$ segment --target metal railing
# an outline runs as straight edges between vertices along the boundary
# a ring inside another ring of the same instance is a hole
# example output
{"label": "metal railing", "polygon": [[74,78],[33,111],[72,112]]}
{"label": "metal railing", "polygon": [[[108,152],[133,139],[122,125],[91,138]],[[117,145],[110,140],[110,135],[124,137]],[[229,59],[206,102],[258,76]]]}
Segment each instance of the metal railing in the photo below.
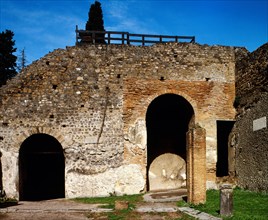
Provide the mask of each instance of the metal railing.
{"label": "metal railing", "polygon": [[178,42],[182,42],[195,43],[195,36],[175,36],[161,35],[139,34],[132,34],[128,32],[106,31],[95,31],[79,30],[77,25],[76,28],[76,45],[85,44],[89,43],[94,44],[102,43],[107,44],[126,44],[143,45],[141,46],[150,45],[156,43]]}

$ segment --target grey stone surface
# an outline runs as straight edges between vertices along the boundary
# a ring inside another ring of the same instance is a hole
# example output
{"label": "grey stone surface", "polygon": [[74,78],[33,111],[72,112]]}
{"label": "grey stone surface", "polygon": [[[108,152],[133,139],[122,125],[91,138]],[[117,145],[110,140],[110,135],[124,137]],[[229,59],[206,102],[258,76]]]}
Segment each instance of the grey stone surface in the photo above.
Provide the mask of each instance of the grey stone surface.
{"label": "grey stone surface", "polygon": [[197,219],[204,220],[221,220],[222,218],[215,217],[206,213],[198,211],[198,210],[193,209],[189,207],[179,207],[178,209],[183,212]]}
{"label": "grey stone surface", "polygon": [[231,184],[222,184],[220,188],[220,215],[228,217],[233,215],[233,189]]}
{"label": "grey stone surface", "polygon": [[229,167],[232,175],[236,177],[238,186],[247,189],[255,191],[268,191],[268,146],[267,148],[268,138],[267,118],[268,116],[268,79],[267,75],[268,61],[268,42],[255,51],[246,55],[243,59],[237,62],[236,81],[236,86],[237,112],[236,121],[230,138],[229,157],[233,159],[229,163]]}
{"label": "grey stone surface", "polygon": [[161,203],[170,202],[176,202],[182,200],[184,196],[185,198],[187,195],[187,189],[185,189],[181,188],[181,189],[172,190],[158,191],[152,191],[147,193],[143,196],[144,200],[144,201],[149,202],[163,202]]}
{"label": "grey stone surface", "polygon": [[253,131],[255,131],[265,128],[267,128],[267,121],[266,116],[264,117],[262,117],[258,119],[253,120]]}

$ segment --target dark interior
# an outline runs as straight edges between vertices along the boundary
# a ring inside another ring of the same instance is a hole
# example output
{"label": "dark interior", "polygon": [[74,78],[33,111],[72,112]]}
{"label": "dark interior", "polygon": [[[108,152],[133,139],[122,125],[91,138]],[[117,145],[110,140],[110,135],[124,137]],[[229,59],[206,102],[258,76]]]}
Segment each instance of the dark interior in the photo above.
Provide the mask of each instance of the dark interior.
{"label": "dark interior", "polygon": [[194,113],[193,108],[187,100],[180,96],[172,94],[166,94],[158,97],[149,105],[146,116],[147,136],[147,172],[150,165],[156,157],[162,154],[167,153],[172,153],[176,154],[180,156],[186,161],[186,133],[188,130],[189,123]]}
{"label": "dark interior", "polygon": [[47,200],[47,199],[64,198],[65,196],[65,174],[64,176],[65,168],[65,164],[63,150],[59,142],[53,137],[49,135],[43,134],[34,134],[25,140],[22,144],[19,153],[19,160],[20,200],[28,201]]}
{"label": "dark interior", "polygon": [[216,176],[219,177],[228,176],[228,139],[231,131],[235,122],[236,121],[219,121],[221,120],[217,121],[217,159],[216,172]]}

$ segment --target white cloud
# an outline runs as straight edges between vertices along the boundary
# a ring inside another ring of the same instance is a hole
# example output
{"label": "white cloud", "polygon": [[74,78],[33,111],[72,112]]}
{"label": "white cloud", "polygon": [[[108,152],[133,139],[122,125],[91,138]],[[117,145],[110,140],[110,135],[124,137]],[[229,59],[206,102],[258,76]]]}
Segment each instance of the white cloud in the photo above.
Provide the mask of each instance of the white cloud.
{"label": "white cloud", "polygon": [[[133,12],[133,8],[135,4],[140,4],[134,1],[108,1],[104,6],[104,12],[106,12],[104,15],[108,25],[105,26],[106,30],[123,31],[125,31],[133,33],[153,33],[152,29],[150,27],[151,22],[148,22],[148,18],[147,20],[141,17],[140,18],[140,13],[142,13],[143,12],[137,13]],[[144,4],[144,8],[146,11],[146,5],[148,8],[148,1],[147,4]]]}
{"label": "white cloud", "polygon": [[[3,24],[6,28],[12,30],[15,35],[16,45],[14,45],[18,48],[17,52],[17,56],[24,47],[29,61],[30,62],[43,56],[50,51],[59,48],[64,48],[65,46],[74,45],[75,43],[75,24],[82,24],[85,22],[80,18],[82,14],[76,13],[70,8],[71,11],[59,11],[58,13],[54,10],[50,10],[43,7],[34,7],[30,8],[25,6],[22,4],[16,4],[16,2],[8,2],[10,3],[3,5],[6,6],[1,9],[1,13],[8,18],[8,23]],[[77,9],[76,12],[80,12]]]}

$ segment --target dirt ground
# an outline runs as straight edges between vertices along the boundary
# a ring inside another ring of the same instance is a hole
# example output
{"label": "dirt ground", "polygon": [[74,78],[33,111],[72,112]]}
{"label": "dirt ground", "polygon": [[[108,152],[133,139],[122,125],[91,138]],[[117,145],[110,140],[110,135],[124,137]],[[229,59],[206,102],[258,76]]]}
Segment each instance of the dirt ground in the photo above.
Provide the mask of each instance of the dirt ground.
{"label": "dirt ground", "polygon": [[54,213],[44,212],[37,212],[39,213],[31,212],[23,213],[0,213],[0,219],[3,220],[89,220],[86,213],[69,213],[71,212],[65,213],[58,213],[52,212]]}
{"label": "dirt ground", "polygon": [[[183,216],[182,215],[178,213],[144,213],[146,214],[140,213],[134,213],[130,214],[124,218],[120,218],[119,215],[113,214],[115,215],[110,215],[103,213],[73,213],[67,212],[69,213],[10,213],[6,214],[0,213],[0,219],[3,220],[96,220],[94,219],[103,220],[117,219],[136,220],[170,220],[179,219]],[[118,216],[118,218],[117,218],[113,216]]]}
{"label": "dirt ground", "polygon": [[[121,211],[103,212],[92,212],[88,211],[78,212],[72,212],[68,211],[66,212],[58,211],[60,212],[55,211],[51,212],[51,211],[29,211],[25,212],[18,212],[0,213],[0,219],[3,220],[96,220],[94,219],[103,220],[121,219],[130,220],[169,220],[180,219],[183,215],[179,212],[167,212],[163,213],[155,212],[151,212],[145,213],[133,211],[126,213]],[[187,218],[182,218],[185,219]]]}
{"label": "dirt ground", "polygon": [[[183,219],[185,220],[190,219],[180,212],[178,210],[175,201],[166,201],[167,197],[171,200],[175,198],[178,199],[178,192],[171,194],[146,194],[145,201],[135,204],[135,209],[131,210],[116,210],[101,208],[99,204],[89,204],[79,203],[72,200],[64,199],[60,199],[37,201],[33,202],[29,201],[21,201],[17,204],[4,207],[0,207],[0,220],[93,220],[97,219],[102,220],[117,220],[121,219],[130,220],[166,220]],[[159,202],[159,198],[165,200],[165,202]]]}
{"label": "dirt ground", "polygon": [[[144,202],[136,205],[136,209],[129,211],[119,210],[115,210],[99,208],[99,204],[84,204],[62,199],[63,200],[51,200],[36,202],[21,202],[17,205],[12,206],[3,208],[0,208],[0,219],[3,220],[93,220],[97,219],[102,220],[114,220],[118,219],[135,220],[167,220],[180,219],[184,215],[176,210],[176,203],[160,203]],[[164,210],[161,212],[152,210],[160,210]],[[167,210],[173,210],[171,211],[165,211]]]}

